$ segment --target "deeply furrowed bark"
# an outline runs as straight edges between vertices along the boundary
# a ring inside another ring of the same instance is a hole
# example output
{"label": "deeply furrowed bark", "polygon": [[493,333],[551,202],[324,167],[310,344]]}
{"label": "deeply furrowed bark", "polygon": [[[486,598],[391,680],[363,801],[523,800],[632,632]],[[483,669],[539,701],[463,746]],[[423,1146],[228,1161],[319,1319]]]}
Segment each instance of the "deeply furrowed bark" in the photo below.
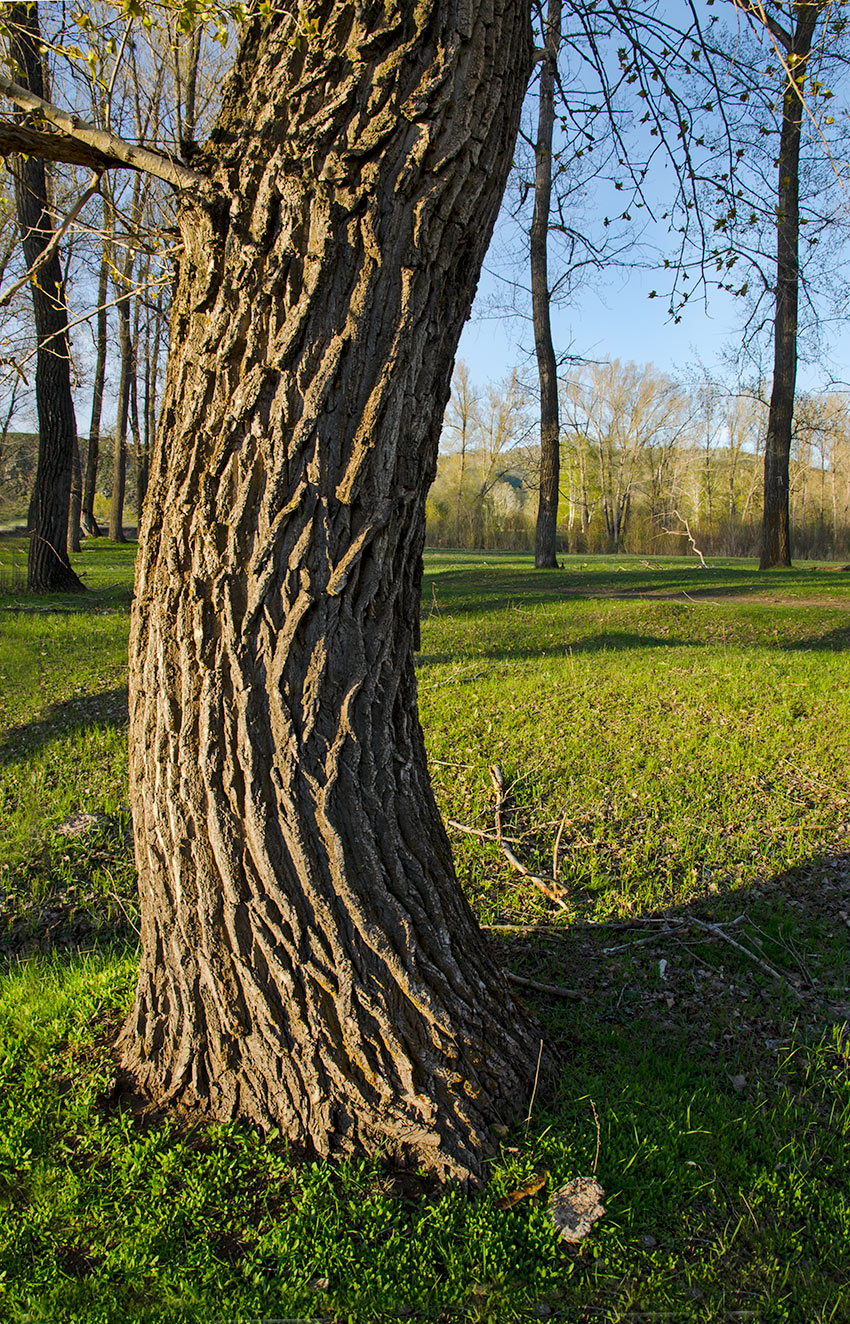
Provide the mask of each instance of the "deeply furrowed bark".
{"label": "deeply furrowed bark", "polygon": [[512,996],[460,890],[431,789],[417,712],[413,652],[418,616],[425,505],[458,335],[469,308],[507,173],[530,57],[528,6],[518,0],[467,3],[327,0],[309,8],[319,22],[319,39],[297,38],[294,18],[252,26],[246,35],[205,164],[222,191],[219,204],[187,210],[162,419],[142,528],[131,644],[131,778],[142,908],[143,954],[136,1003],[125,1031],[126,1064],[153,1098],[280,1128],[299,1148],[319,1155],[356,1149],[420,1163],[443,1177],[480,1178],[493,1124],[528,1104],[540,1037]]}

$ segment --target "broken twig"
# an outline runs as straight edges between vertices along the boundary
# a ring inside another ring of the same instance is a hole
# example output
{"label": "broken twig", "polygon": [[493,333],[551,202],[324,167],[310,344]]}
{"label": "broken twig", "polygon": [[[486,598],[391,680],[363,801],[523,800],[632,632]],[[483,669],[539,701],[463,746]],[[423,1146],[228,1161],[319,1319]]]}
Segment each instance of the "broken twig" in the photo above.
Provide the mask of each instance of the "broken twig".
{"label": "broken twig", "polygon": [[760,957],[741,944],[718,925],[713,924],[703,921],[691,916],[689,921],[699,928],[726,942],[751,960],[778,982],[785,982],[794,994],[801,1000],[803,996],[786,975],[782,974]]}
{"label": "broken twig", "polygon": [[583,1001],[585,996],[579,991],[538,981],[518,975],[506,970],[505,975],[510,982],[552,995],[572,1000]]}

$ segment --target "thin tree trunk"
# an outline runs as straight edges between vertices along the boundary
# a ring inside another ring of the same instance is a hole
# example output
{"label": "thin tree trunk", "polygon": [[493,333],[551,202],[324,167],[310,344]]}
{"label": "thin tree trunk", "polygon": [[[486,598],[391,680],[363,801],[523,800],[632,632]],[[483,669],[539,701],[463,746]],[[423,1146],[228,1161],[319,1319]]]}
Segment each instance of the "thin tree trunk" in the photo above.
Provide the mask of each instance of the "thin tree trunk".
{"label": "thin tree trunk", "polygon": [[81,552],[80,536],[80,530],[82,495],[82,482],[81,461],[79,447],[79,440],[75,439],[72,460],[72,471],[67,532],[67,550],[68,554]]}
{"label": "thin tree trunk", "polygon": [[787,78],[784,96],[778,170],[777,258],[776,305],[774,335],[774,370],[765,450],[764,499],[760,569],[791,566],[789,471],[796,382],[799,281],[799,160],[803,106],[799,90],[803,83],[813,35],[821,7],[817,4],[804,4],[795,8],[796,23],[789,53],[795,81]]}
{"label": "thin tree trunk", "polygon": [[96,489],[102,409],[104,392],[107,351],[107,310],[106,305],[108,290],[109,258],[108,251],[104,247],[101,261],[97,300],[96,341],[96,360],[84,490],[81,516],[83,531],[89,536],[100,537],[100,531],[94,516],[94,500]]}
{"label": "thin tree trunk", "polygon": [[121,299],[115,306],[118,318],[121,367],[114,438],[112,492],[108,536],[113,541],[121,543],[126,541],[123,526],[123,520],[126,478],[126,448],[131,382],[133,370],[133,349],[130,325],[130,307],[128,299]]}
{"label": "thin tree trunk", "polygon": [[555,568],[557,564],[557,526],[560,472],[560,434],[557,365],[552,336],[548,276],[548,242],[552,179],[552,148],[554,117],[554,85],[561,34],[561,0],[549,0],[545,38],[545,53],[541,66],[539,89],[538,131],[536,144],[535,199],[530,238],[532,309],[540,392],[540,485],[535,537],[535,568]]}
{"label": "thin tree trunk", "polygon": [[529,1106],[540,1036],[514,998],[460,889],[431,789],[417,712],[413,649],[418,620],[426,491],[433,476],[452,363],[504,187],[530,63],[529,8],[518,0],[492,0],[485,11],[438,0],[364,7],[358,0],[326,0],[316,39],[297,38],[295,12],[249,22],[207,158],[219,191],[213,203],[187,202],[165,395],[141,534],[131,641],[131,790],[141,894],[143,951],[136,1002],[125,1032],[126,1065],[153,1099],[279,1128],[299,1148],[314,1153],[365,1151],[413,1161],[442,1176],[481,1179],[493,1123]]}
{"label": "thin tree trunk", "polygon": [[[81,591],[84,587],[69,563],[67,544],[72,467],[77,438],[70,379],[70,357],[67,310],[59,255],[57,250],[31,283],[37,341],[36,398],[39,427],[39,448],[36,478],[30,510],[32,532],[28,557],[28,587],[34,592]],[[36,264],[53,237],[53,228],[48,203],[45,164],[39,158],[19,156],[13,160],[17,214],[27,268]],[[10,53],[19,71],[19,81],[39,97],[46,94],[37,6],[23,1],[8,5]]]}

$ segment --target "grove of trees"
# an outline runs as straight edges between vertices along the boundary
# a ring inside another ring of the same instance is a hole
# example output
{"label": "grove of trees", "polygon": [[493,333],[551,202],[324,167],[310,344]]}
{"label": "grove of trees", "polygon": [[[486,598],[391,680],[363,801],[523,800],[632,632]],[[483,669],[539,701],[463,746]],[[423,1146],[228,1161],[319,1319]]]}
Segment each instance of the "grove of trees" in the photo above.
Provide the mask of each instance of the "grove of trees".
{"label": "grove of trees", "polygon": [[[688,529],[705,555],[758,556],[762,531],[764,454],[769,412],[766,388],[733,388],[704,380],[680,383],[651,365],[602,361],[565,373],[560,384],[560,454],[557,552],[630,552],[648,556],[689,552]],[[465,364],[459,364],[446,416],[436,479],[428,498],[428,544],[445,547],[533,550],[535,543],[540,458],[534,435],[533,390],[522,386],[516,373],[500,386],[475,384]],[[805,559],[850,556],[850,420],[844,393],[804,393],[797,401],[790,457],[790,510],[796,555]]]}

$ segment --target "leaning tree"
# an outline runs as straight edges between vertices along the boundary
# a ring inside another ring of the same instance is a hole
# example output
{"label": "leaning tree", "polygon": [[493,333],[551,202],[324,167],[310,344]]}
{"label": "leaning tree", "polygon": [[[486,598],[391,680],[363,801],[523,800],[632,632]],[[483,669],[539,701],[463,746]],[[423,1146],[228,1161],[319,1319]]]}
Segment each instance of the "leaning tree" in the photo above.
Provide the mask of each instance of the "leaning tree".
{"label": "leaning tree", "polygon": [[212,137],[188,169],[40,107],[40,151],[135,165],[173,179],[182,190],[180,255],[160,430],[140,539],[130,651],[131,787],[142,910],[142,959],[135,1006],[123,1034],[125,1064],[156,1102],[274,1125],[308,1153],[378,1152],[416,1162],[442,1176],[480,1179],[491,1127],[527,1102],[541,1046],[537,1030],[514,999],[461,891],[429,782],[414,676],[425,509],[457,341],[471,302],[507,175],[532,56],[528,0],[321,0],[248,20]]}

